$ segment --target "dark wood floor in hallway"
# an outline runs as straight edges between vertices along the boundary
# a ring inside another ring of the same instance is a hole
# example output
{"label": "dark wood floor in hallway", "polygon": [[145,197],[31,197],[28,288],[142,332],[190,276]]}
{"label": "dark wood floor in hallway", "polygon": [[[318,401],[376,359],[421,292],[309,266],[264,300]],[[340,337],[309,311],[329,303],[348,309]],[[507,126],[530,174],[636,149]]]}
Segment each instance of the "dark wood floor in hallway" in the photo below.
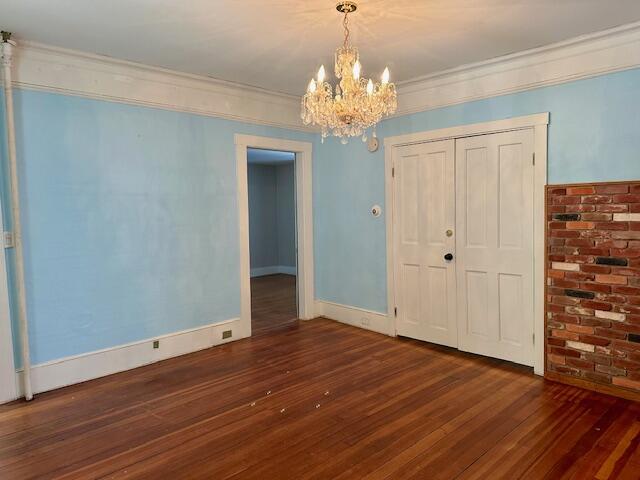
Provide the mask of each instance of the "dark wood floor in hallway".
{"label": "dark wood floor in hallway", "polygon": [[254,335],[295,325],[297,321],[296,292],[296,277],[292,275],[278,274],[251,278],[252,325],[252,334]]}
{"label": "dark wood floor in hallway", "polygon": [[512,364],[466,354],[415,341],[392,338],[322,319],[282,326],[247,339],[38,396],[32,403],[17,402],[0,407],[0,476],[1,480],[58,478],[73,479],[114,478],[177,479],[520,479],[638,479],[640,470],[640,404],[545,381]]}

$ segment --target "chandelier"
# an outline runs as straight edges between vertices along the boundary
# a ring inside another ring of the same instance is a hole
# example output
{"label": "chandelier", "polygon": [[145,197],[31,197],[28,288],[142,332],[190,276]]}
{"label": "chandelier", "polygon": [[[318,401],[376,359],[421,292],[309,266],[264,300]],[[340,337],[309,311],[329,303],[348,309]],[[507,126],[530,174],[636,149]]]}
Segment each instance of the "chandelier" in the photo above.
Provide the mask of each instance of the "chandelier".
{"label": "chandelier", "polygon": [[366,130],[373,126],[373,137],[376,135],[375,126],[383,116],[395,113],[397,102],[395,85],[389,82],[389,71],[386,67],[379,83],[361,77],[361,67],[358,50],[349,44],[348,14],[354,12],[358,6],[352,1],[340,1],[336,6],[337,11],[344,13],[343,25],[344,29],[344,44],[335,51],[335,75],[340,80],[333,93],[331,84],[325,81],[325,69],[323,65],[319,68],[316,79],[310,79],[306,93],[302,99],[301,118],[306,125],[313,124],[321,127],[323,141],[330,134],[341,138],[341,143],[346,144],[349,137],[362,136],[363,141],[367,140]]}

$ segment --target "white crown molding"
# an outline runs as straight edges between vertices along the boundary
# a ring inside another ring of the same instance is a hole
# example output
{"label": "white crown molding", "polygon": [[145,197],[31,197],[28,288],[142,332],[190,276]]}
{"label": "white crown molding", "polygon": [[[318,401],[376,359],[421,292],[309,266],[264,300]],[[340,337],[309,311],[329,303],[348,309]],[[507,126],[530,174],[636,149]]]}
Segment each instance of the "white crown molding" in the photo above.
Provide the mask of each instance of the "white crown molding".
{"label": "white crown molding", "polygon": [[394,117],[506,94],[520,92],[634,68],[640,66],[640,21],[607,30],[574,38],[569,40],[460,67],[424,77],[398,83],[398,109]]}
{"label": "white crown molding", "polygon": [[299,97],[210,78],[77,51],[54,47],[24,40],[17,43],[14,71],[15,85],[20,88],[40,90],[90,98],[166,109],[302,131],[313,131],[303,125],[299,115]]}
{"label": "white crown molding", "polygon": [[[194,352],[251,336],[241,324],[240,319],[230,319],[228,320],[122,345],[50,361],[32,366],[32,380],[34,393],[40,393],[136,368],[170,358]],[[16,372],[16,384],[21,386],[22,369]],[[232,330],[232,337],[223,339],[222,332]],[[160,340],[159,348],[153,349],[153,340]],[[17,397],[21,396],[23,392],[18,392]]]}

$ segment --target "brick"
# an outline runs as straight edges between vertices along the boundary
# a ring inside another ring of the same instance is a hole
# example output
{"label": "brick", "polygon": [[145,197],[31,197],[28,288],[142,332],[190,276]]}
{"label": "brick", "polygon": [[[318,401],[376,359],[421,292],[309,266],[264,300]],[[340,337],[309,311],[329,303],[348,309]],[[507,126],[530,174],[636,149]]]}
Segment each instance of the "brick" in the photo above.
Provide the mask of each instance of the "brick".
{"label": "brick", "polygon": [[616,367],[603,365],[595,365],[595,370],[598,372],[603,373],[609,375],[614,375],[622,376],[626,374],[626,370],[622,369]]}
{"label": "brick", "polygon": [[611,255],[617,256],[624,257],[628,259],[636,258],[640,258],[640,248],[624,248],[620,249],[616,248],[611,248]]}
{"label": "brick", "polygon": [[627,266],[629,261],[625,258],[609,257],[597,257],[595,261],[596,264],[602,265],[606,265]]}
{"label": "brick", "polygon": [[609,294],[599,293],[595,296],[599,301],[611,303],[619,303],[619,304],[628,302],[627,301],[627,297],[621,295],[613,294]]}
{"label": "brick", "polygon": [[639,315],[640,315],[640,307],[637,307],[629,305],[617,305],[614,307],[614,311],[617,312],[624,314]]}
{"label": "brick", "polygon": [[613,195],[612,199],[614,203],[640,203],[640,194],[617,194]]}
{"label": "brick", "polygon": [[582,255],[568,254],[564,263],[575,263],[579,264],[592,263],[595,261],[594,257],[586,255]]}
{"label": "brick", "polygon": [[[613,231],[615,232],[611,232],[611,238],[613,239],[630,240],[640,240],[640,231]],[[566,232],[569,233],[573,233],[571,232]]]}
{"label": "brick", "polygon": [[596,206],[596,210],[600,212],[617,213],[623,212],[627,212],[628,211],[628,207],[627,205],[613,204],[601,204]]}
{"label": "brick", "polygon": [[595,240],[595,245],[600,248],[610,248],[623,249],[628,247],[628,242],[623,240],[613,240],[608,239],[604,240]]}
{"label": "brick", "polygon": [[590,186],[580,186],[578,187],[568,187],[566,190],[566,195],[591,195],[596,193],[596,191],[594,187]]}
{"label": "brick", "polygon": [[627,338],[627,334],[624,332],[617,331],[610,328],[602,327],[596,327],[594,333],[598,336],[613,339],[623,340]]}
{"label": "brick", "polygon": [[597,364],[604,365],[610,365],[612,362],[612,358],[605,355],[586,353],[584,353],[583,356],[584,358]]}
{"label": "brick", "polygon": [[596,193],[601,194],[620,194],[629,192],[629,186],[625,184],[610,184],[608,185],[598,185],[595,187]]}
{"label": "brick", "polygon": [[[612,196],[606,195],[593,195],[589,196],[583,196],[581,203],[588,204],[599,204],[612,203]],[[571,197],[563,197],[566,198],[573,198]]]}
{"label": "brick", "polygon": [[557,313],[564,313],[565,311],[565,307],[563,306],[547,304],[547,310],[548,312]]}
{"label": "brick", "polygon": [[566,357],[560,355],[548,354],[547,358],[550,362],[561,365],[565,365],[566,363]]}
{"label": "brick", "polygon": [[580,371],[578,369],[571,367],[560,365],[551,364],[551,366],[552,370],[557,372],[559,373],[571,375],[575,376],[579,376],[580,375]]}
{"label": "brick", "polygon": [[594,370],[594,363],[587,360],[580,358],[576,358],[570,357],[566,359],[566,365],[577,368],[581,370],[588,371]]}
{"label": "brick", "polygon": [[626,388],[637,390],[640,390],[640,381],[636,381],[623,377],[613,377],[612,380],[613,384],[619,386]]}
{"label": "brick", "polygon": [[578,305],[580,304],[580,300],[576,298],[574,298],[563,296],[552,296],[551,301],[551,303],[558,305],[568,305],[573,306]]}
{"label": "brick", "polygon": [[611,339],[590,335],[581,334],[579,339],[582,343],[600,346],[606,346],[611,343]]}
{"label": "brick", "polygon": [[583,317],[580,321],[580,324],[587,326],[599,327],[606,328],[610,328],[611,326],[611,321],[607,320],[590,317],[586,318],[587,317]]}
{"label": "brick", "polygon": [[612,306],[608,303],[598,301],[588,300],[584,300],[580,302],[583,307],[584,307],[597,310],[608,311],[612,309]]}
{"label": "brick", "polygon": [[554,221],[552,221],[548,223],[548,228],[551,229],[560,230],[564,230],[566,227],[566,222]]}
{"label": "brick", "polygon": [[580,236],[580,231],[576,231],[574,230],[570,231],[566,230],[552,230],[551,232],[551,236],[561,238],[579,238]]}
{"label": "brick", "polygon": [[612,220],[613,215],[610,213],[584,213],[580,215],[580,219],[584,221],[607,222]]}
{"label": "brick", "polygon": [[565,239],[559,238],[548,238],[547,241],[548,245],[551,246],[564,246],[566,241]]}
{"label": "brick", "polygon": [[634,231],[639,231],[640,229],[640,222],[630,222],[629,225],[629,230]]}
{"label": "brick", "polygon": [[588,273],[592,273],[607,274],[611,272],[611,268],[609,266],[595,265],[583,265],[581,269],[584,272]]}
{"label": "brick", "polygon": [[594,314],[594,310],[592,309],[581,307],[575,307],[567,306],[569,307],[565,307],[566,314],[575,315],[593,316]]}
{"label": "brick", "polygon": [[[562,240],[566,246],[571,247],[590,247],[594,245],[594,241],[590,239],[582,238],[570,238],[568,239],[553,239],[556,240]],[[606,246],[602,248],[610,248]],[[626,247],[626,243],[625,245],[622,247]]]}
{"label": "brick", "polygon": [[630,193],[635,193],[633,194],[640,193],[640,184],[635,184],[630,186]]}
{"label": "brick", "polygon": [[595,226],[598,230],[617,231],[622,231],[629,230],[629,222],[617,222],[595,222]]}
{"label": "brick", "polygon": [[575,316],[576,315],[558,314],[554,314],[553,317],[556,321],[561,322],[565,324],[578,324],[579,322],[579,317]]}
{"label": "brick", "polygon": [[565,331],[565,330],[552,329],[551,334],[553,337],[560,338],[568,340],[573,340],[578,341],[580,338],[579,334]]}
{"label": "brick", "polygon": [[578,351],[560,347],[551,347],[549,351],[554,354],[559,355],[561,355],[567,357],[572,357],[577,358],[581,355]]}
{"label": "brick", "polygon": [[613,286],[611,290],[615,293],[619,293],[625,295],[639,295],[640,297],[640,288],[636,287],[624,286]]}
{"label": "brick", "polygon": [[596,310],[595,313],[596,318],[606,319],[618,322],[624,322],[626,318],[625,314],[617,312],[606,311],[600,310]]}
{"label": "brick", "polygon": [[562,262],[553,262],[552,264],[552,268],[553,270],[574,271],[578,271],[581,269],[580,268],[579,264]]}
{"label": "brick", "polygon": [[580,288],[584,290],[587,290],[602,293],[610,293],[611,291],[611,286],[600,284],[585,282],[581,283],[580,284]]}
{"label": "brick", "polygon": [[640,276],[640,271],[639,269],[629,268],[618,268],[616,267],[612,269],[612,273],[616,275],[620,275],[637,277]]}
{"label": "brick", "polygon": [[[556,205],[547,205],[547,213],[560,213],[565,212],[566,208],[566,206]],[[550,199],[549,202],[550,204]]]}
{"label": "brick", "polygon": [[616,221],[627,221],[640,222],[640,213],[617,213],[613,215],[613,220]]}
{"label": "brick", "polygon": [[566,195],[566,188],[564,187],[559,187],[549,186],[547,189],[547,193],[550,195]]}
{"label": "brick", "polygon": [[628,334],[628,341],[636,343],[640,343],[640,334],[633,333],[629,333],[631,334]]}
{"label": "brick", "polygon": [[583,334],[594,334],[596,330],[592,327],[585,326],[581,325],[571,324],[567,324],[566,327],[566,331],[571,332]]}
{"label": "brick", "polygon": [[565,293],[567,296],[586,299],[594,299],[595,295],[595,293],[587,291],[576,290],[572,289],[565,289]]}
{"label": "brick", "polygon": [[629,205],[629,211],[633,213],[640,213],[640,204],[633,204]]}
{"label": "brick", "polygon": [[560,339],[552,337],[548,337],[547,340],[547,345],[551,346],[555,346],[564,347],[565,343],[564,339]]}
{"label": "brick", "polygon": [[640,371],[640,362],[632,361],[628,359],[614,358],[611,363],[618,368],[622,368],[628,371]]}
{"label": "brick", "polygon": [[[553,197],[552,198],[552,203],[556,205],[564,205],[577,204],[582,203],[581,198],[580,196],[555,196]],[[591,203],[596,203],[594,202],[588,202]]]}
{"label": "brick", "polygon": [[604,248],[584,247],[579,247],[578,251],[580,255],[599,256],[605,256],[609,255],[609,249]]}
{"label": "brick", "polygon": [[576,221],[580,220],[581,215],[577,213],[565,214],[567,213],[562,213],[558,214],[554,214],[553,217],[554,220],[562,222],[571,221]]}
{"label": "brick", "polygon": [[611,377],[607,375],[595,372],[592,372],[588,371],[583,373],[583,375],[585,378],[594,382],[606,384],[611,384]]}
{"label": "brick", "polygon": [[623,285],[627,284],[627,278],[623,276],[601,274],[597,274],[595,278],[595,282],[602,283],[618,285]]}
{"label": "brick", "polygon": [[569,230],[589,230],[594,229],[596,224],[593,222],[588,222],[576,221],[574,222],[566,222],[566,228]]}
{"label": "brick", "polygon": [[569,213],[573,213],[578,212],[578,213],[585,212],[595,212],[596,210],[596,206],[594,205],[572,204],[570,205],[562,206],[568,214]]}
{"label": "brick", "polygon": [[552,282],[553,285],[562,288],[567,288],[576,289],[580,288],[580,284],[576,281],[572,281],[564,279],[553,279]]}
{"label": "brick", "polygon": [[[565,278],[572,280],[585,281],[594,281],[595,279],[595,274],[580,272],[565,272]],[[583,267],[585,266],[584,264]]]}
{"label": "brick", "polygon": [[550,278],[557,278],[561,279],[565,277],[565,271],[549,270],[547,272],[547,276]]}
{"label": "brick", "polygon": [[582,342],[571,341],[567,341],[566,343],[567,347],[577,350],[594,353],[593,352],[595,351],[595,346],[591,344],[582,343]]}

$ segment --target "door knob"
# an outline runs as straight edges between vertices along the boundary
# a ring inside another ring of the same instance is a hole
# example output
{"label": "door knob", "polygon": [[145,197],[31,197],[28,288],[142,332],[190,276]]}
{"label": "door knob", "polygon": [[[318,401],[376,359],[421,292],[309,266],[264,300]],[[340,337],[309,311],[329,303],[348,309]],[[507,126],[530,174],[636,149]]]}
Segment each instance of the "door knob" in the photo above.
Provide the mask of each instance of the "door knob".
{"label": "door knob", "polygon": [[448,261],[454,260],[453,259],[453,255],[452,253],[448,253],[444,255],[444,259]]}

